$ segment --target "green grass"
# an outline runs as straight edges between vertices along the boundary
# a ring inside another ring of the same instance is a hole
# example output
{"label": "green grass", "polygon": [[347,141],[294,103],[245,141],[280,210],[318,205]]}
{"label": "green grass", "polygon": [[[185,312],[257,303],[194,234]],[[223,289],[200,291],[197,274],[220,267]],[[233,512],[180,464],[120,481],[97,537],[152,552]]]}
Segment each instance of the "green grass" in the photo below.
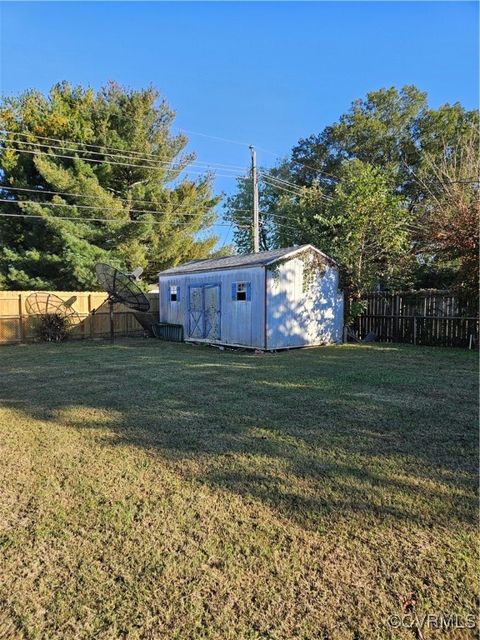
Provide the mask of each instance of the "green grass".
{"label": "green grass", "polygon": [[[93,342],[3,347],[0,351],[0,554],[0,638],[60,639],[242,640],[339,639],[362,640],[415,639],[415,630],[390,628],[388,616],[403,613],[403,603],[414,593],[418,613],[470,615],[476,611],[476,558],[477,378],[474,352],[390,345],[326,347],[264,356],[134,339],[111,344]],[[424,638],[473,638],[471,629],[438,632],[424,627]]]}

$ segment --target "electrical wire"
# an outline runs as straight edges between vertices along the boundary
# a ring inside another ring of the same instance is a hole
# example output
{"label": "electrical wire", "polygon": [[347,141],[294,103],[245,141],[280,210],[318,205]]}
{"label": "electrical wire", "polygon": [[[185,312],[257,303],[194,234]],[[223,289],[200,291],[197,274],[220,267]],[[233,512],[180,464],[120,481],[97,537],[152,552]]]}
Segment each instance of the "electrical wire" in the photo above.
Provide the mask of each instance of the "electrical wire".
{"label": "electrical wire", "polygon": [[201,137],[208,138],[229,143],[247,147],[251,146],[249,143],[238,141],[217,136],[207,134],[193,131],[184,129],[179,129],[180,133],[185,133],[191,135],[196,135]]}
{"label": "electrical wire", "polygon": [[[267,178],[267,180],[272,180],[279,183],[280,186],[289,186],[293,191],[298,190],[297,193],[300,194],[302,193],[302,188],[295,184],[285,180],[276,177],[262,171],[260,174],[261,177]],[[326,200],[332,201],[333,198],[324,194],[320,192],[319,195],[322,198]]]}
{"label": "electrical wire", "polygon": [[[98,198],[98,196],[65,192],[51,191],[40,189],[34,189],[19,187],[4,186],[0,185],[0,190],[16,191],[51,195],[66,196],[70,197],[87,198],[93,199]],[[133,202],[151,204],[156,204],[148,200],[131,199],[133,200],[122,198],[116,198],[118,201],[130,204],[135,203]],[[182,208],[192,209],[192,205],[178,205],[180,204],[168,203],[174,206],[175,210]],[[231,211],[242,212],[250,212],[250,209],[231,209]],[[100,206],[96,208],[104,208]],[[17,202],[12,200],[11,202]]]}
{"label": "electrical wire", "polygon": [[276,182],[277,182],[282,185],[287,186],[293,189],[297,189],[300,193],[301,189],[302,188],[295,184],[272,175],[272,174],[265,172],[259,172],[260,177],[264,177]]}
{"label": "electrical wire", "polygon": [[[0,197],[0,202],[4,202],[18,205],[22,204],[35,205],[61,207],[66,207],[78,209],[92,209],[97,210],[101,209],[107,211],[114,211],[119,210],[115,207],[109,207],[90,205],[81,205],[65,203],[57,203],[48,201],[44,202],[33,200],[19,200],[1,199]],[[174,211],[169,212],[154,210],[129,209],[128,213],[160,214],[167,216],[177,212]],[[181,213],[182,216],[196,216],[196,213],[190,213]]]}
{"label": "electrical wire", "polygon": [[[146,165],[154,167],[157,164],[171,165],[173,161],[161,161],[157,155],[147,152],[129,151],[115,147],[104,145],[96,145],[88,143],[43,136],[37,134],[29,133],[16,132],[9,130],[1,130],[0,135],[7,134],[28,138],[33,137],[39,140],[47,140],[60,143],[61,146],[34,143],[28,140],[26,141],[14,140],[10,142],[24,145],[29,144],[33,146],[54,148],[60,150],[88,153],[96,155],[108,155],[114,158],[124,158],[134,160],[133,156],[137,156],[141,159],[147,162],[156,162],[152,165]],[[244,170],[244,166],[223,163],[211,162],[196,160],[191,160],[187,166],[192,166],[205,169],[212,168],[231,172]],[[183,132],[219,140],[244,146],[251,146],[246,143],[192,131],[184,130]],[[314,168],[299,161],[290,159],[290,162],[301,165],[323,175],[336,179],[337,177]],[[88,151],[85,149],[74,149],[66,147],[66,144],[102,149],[99,151]],[[257,146],[257,148],[278,157],[279,155],[272,151]],[[185,168],[181,169],[179,162],[170,168],[173,170],[188,170]],[[277,177],[267,172],[270,177],[282,180]],[[283,180],[286,183],[294,187],[294,183]],[[116,153],[106,153],[105,150],[110,151],[114,151]]]}
{"label": "electrical wire", "polygon": [[[61,151],[67,151],[77,153],[85,153],[103,156],[107,155],[116,160],[119,159],[124,158],[128,160],[136,160],[137,158],[126,155],[105,153],[55,145],[51,145],[46,143],[37,143],[26,141],[14,140],[9,143],[25,145],[36,147],[39,147],[45,150],[55,149]],[[173,160],[167,162],[158,160],[156,161],[142,158],[138,159],[147,162],[155,162],[152,164],[146,164],[145,168],[155,168],[159,166],[165,166],[173,170],[184,171],[187,167],[191,165],[195,168],[207,170],[209,168],[216,169],[218,168],[201,162],[191,161],[182,166],[182,162],[178,162],[173,165]],[[221,168],[222,171],[238,171],[238,169]],[[81,155],[80,159],[84,159]],[[239,167],[239,169],[243,169],[243,167]]]}
{"label": "electrical wire", "polygon": [[[79,151],[100,155],[111,155],[119,158],[124,157],[130,159],[135,159],[130,156],[139,156],[139,159],[144,159],[147,161],[154,161],[161,164],[169,164],[173,161],[161,162],[161,157],[166,161],[166,157],[147,152],[130,151],[105,145],[97,145],[81,142],[43,136],[31,133],[16,132],[4,129],[0,131],[0,135],[6,134],[24,137],[33,137],[39,140],[47,140],[59,143],[64,150]],[[193,160],[188,163],[200,166],[215,166],[227,170],[244,170],[244,166],[212,162]],[[71,144],[79,146],[99,148],[102,151],[88,151],[85,149],[67,149],[66,144]],[[28,140],[25,141],[15,140],[12,142],[55,148],[60,148],[46,143],[39,145]],[[116,152],[111,154],[104,150]],[[149,160],[150,156],[153,160]]]}
{"label": "electrical wire", "polygon": [[[265,183],[275,188],[275,187],[288,193],[295,195],[303,195],[301,190],[296,191],[292,189],[288,189],[282,185],[276,184],[269,179],[264,176],[261,176]],[[334,201],[331,197],[319,192],[318,194],[320,198],[322,198],[328,201]]]}
{"label": "electrical wire", "polygon": [[[130,224],[163,224],[159,221],[131,220],[125,220],[98,218],[82,218],[71,216],[57,216],[49,217],[40,215],[28,214],[13,214],[0,212],[0,217],[11,218],[21,218],[26,219],[41,220],[49,222],[59,220],[73,221],[82,223],[89,222],[96,222],[112,224],[119,224],[123,225]],[[233,224],[240,228],[249,228],[250,226],[232,223],[215,223],[215,226],[219,227],[232,227]],[[289,228],[297,231],[297,228],[281,224],[277,224],[277,228]],[[182,225],[185,227],[189,225]]]}
{"label": "electrical wire", "polygon": [[[220,137],[184,129],[181,129],[178,131],[193,135],[197,135],[203,137],[221,141],[228,143],[235,144],[247,147],[250,147],[252,144],[244,142]],[[338,177],[328,173],[322,171],[297,160],[291,158],[289,161],[295,164],[303,166],[321,175],[323,175],[337,181]],[[255,145],[255,148],[260,151],[271,154],[277,158],[282,158],[283,155],[273,151]]]}
{"label": "electrical wire", "polygon": [[[163,221],[151,220],[124,220],[113,218],[104,218],[69,216],[47,216],[32,214],[8,213],[0,212],[0,217],[10,218],[39,219],[46,221],[64,220],[73,221],[80,223],[93,222],[100,222],[110,224],[118,224],[122,225],[131,224],[149,224],[160,225],[165,223]],[[81,207],[77,205],[71,205],[59,203],[40,203],[37,201],[14,201],[0,198],[0,202],[4,202],[12,204],[39,204],[48,206]],[[233,224],[239,228],[251,228],[252,225],[248,225],[232,223],[226,223],[214,222],[214,226],[231,227]],[[298,232],[297,227],[275,221],[275,225],[277,229],[290,229]],[[98,207],[87,207],[85,206],[81,208],[89,208],[98,209]],[[147,213],[163,213],[161,212],[152,212],[148,211]],[[277,214],[268,214],[272,216]]]}
{"label": "electrical wire", "polygon": [[[0,202],[6,202],[12,204],[39,204],[43,206],[55,206],[83,208],[110,210],[117,210],[117,207],[106,207],[102,205],[95,206],[93,205],[82,205],[67,203],[54,203],[50,201],[24,200],[20,200],[0,199]],[[63,196],[95,198],[97,196],[92,196],[63,192],[50,191],[6,186],[0,186],[0,189],[19,191],[33,193],[53,195]],[[174,209],[170,212],[155,210],[129,209],[129,212],[159,214],[168,215],[172,213],[176,213],[179,208],[183,208],[183,205],[173,205]],[[264,211],[258,212],[263,215],[290,220],[290,216]],[[228,209],[231,211],[241,213],[251,213],[251,209]],[[183,213],[180,215],[198,215],[195,213]],[[149,201],[139,201],[136,202],[145,202],[149,203]],[[120,200],[128,203],[128,200]]]}
{"label": "electrical wire", "polygon": [[[294,159],[290,157],[287,162],[300,165],[306,168],[319,174],[334,180],[338,180],[338,176],[322,171],[307,164],[303,162]],[[263,152],[268,153],[278,158],[283,158],[284,156],[278,153],[261,147],[257,147],[258,150]]]}
{"label": "electrical wire", "polygon": [[[47,156],[51,158],[62,158],[76,160],[81,160],[85,162],[92,162],[101,164],[131,167],[138,169],[151,169],[156,167],[135,164],[114,162],[110,161],[90,158],[86,158],[59,154],[48,153],[34,150],[34,151],[13,148],[12,150],[18,153],[25,153],[35,155],[40,155]],[[220,174],[216,173],[214,177],[219,177],[232,178],[236,179],[243,176]],[[192,171],[186,168],[179,170],[179,173],[183,171],[199,175],[205,175],[205,172]]]}
{"label": "electrical wire", "polygon": [[263,178],[263,179],[266,183],[267,184],[271,186],[287,193],[297,196],[301,195],[301,193],[300,192],[291,190],[279,185],[269,181],[269,180],[264,177]]}
{"label": "electrical wire", "polygon": [[225,233],[224,239],[222,245],[221,245],[219,250],[222,251],[225,246],[226,245],[228,236],[233,230],[234,223],[230,223],[229,228]]}
{"label": "electrical wire", "polygon": [[270,175],[263,173],[259,173],[260,178],[264,180],[266,184],[270,184],[272,186],[278,185],[278,186],[287,188],[294,191],[300,195],[302,193],[302,189],[295,184],[277,180],[273,177],[268,176]]}
{"label": "electrical wire", "polygon": [[[45,221],[60,220],[69,220],[82,223],[85,222],[91,222],[114,223],[123,225],[128,224],[157,224],[155,225],[164,224],[160,221],[140,220],[124,220],[100,218],[81,218],[73,216],[53,216],[51,217],[33,214],[20,214],[12,213],[14,214],[0,212],[0,217],[15,218],[24,218],[41,219]],[[229,226],[227,223],[215,223],[216,226]]]}

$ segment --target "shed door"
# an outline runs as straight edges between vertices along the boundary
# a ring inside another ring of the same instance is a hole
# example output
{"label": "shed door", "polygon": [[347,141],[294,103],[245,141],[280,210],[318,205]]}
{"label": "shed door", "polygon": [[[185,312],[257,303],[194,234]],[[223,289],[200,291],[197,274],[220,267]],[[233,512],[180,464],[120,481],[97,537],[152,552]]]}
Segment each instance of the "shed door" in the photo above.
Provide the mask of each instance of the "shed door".
{"label": "shed door", "polygon": [[193,338],[202,339],[219,340],[221,336],[220,330],[221,322],[220,284],[213,285],[205,285],[191,286],[189,290],[189,337]]}
{"label": "shed door", "polygon": [[205,286],[204,291],[205,330],[205,338],[215,340],[220,340],[220,285],[211,285],[209,286]]}
{"label": "shed door", "polygon": [[195,338],[203,338],[204,328],[203,296],[203,288],[198,286],[190,287],[189,292],[189,336]]}

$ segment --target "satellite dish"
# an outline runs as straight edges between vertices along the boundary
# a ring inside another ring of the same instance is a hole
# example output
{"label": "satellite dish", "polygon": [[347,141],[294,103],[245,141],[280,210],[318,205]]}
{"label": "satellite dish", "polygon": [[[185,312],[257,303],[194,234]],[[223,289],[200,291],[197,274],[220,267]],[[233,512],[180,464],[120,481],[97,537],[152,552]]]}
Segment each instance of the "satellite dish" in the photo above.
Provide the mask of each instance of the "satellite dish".
{"label": "satellite dish", "polygon": [[136,268],[131,274],[126,274],[111,266],[103,263],[98,263],[95,267],[97,278],[103,289],[107,291],[110,317],[110,335],[113,342],[114,338],[113,305],[116,303],[121,303],[133,310],[139,312],[147,312],[150,307],[150,302],[135,281],[144,270],[140,267]]}
{"label": "satellite dish", "polygon": [[29,315],[46,315],[55,314],[62,317],[79,316],[72,307],[72,306],[77,299],[77,296],[73,296],[66,301],[63,300],[54,294],[45,292],[34,292],[29,295],[25,302],[26,310]]}
{"label": "satellite dish", "polygon": [[80,318],[77,312],[73,309],[73,305],[77,298],[75,295],[65,301],[54,294],[46,292],[33,292],[27,298],[25,302],[25,307],[28,314],[42,318],[42,333],[45,340],[52,341],[62,339],[60,336],[65,329],[67,331],[80,322]]}

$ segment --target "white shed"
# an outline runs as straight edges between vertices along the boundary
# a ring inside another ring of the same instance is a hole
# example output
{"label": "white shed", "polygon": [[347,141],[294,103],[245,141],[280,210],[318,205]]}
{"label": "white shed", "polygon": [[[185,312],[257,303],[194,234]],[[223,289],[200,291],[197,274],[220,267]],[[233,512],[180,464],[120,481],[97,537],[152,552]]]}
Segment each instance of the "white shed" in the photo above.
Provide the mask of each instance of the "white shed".
{"label": "white shed", "polygon": [[185,340],[269,350],[316,345],[341,341],[343,332],[343,294],[339,289],[339,278],[336,262],[311,245],[295,247],[251,254],[192,261],[159,273],[159,293],[160,323],[183,324]]}

